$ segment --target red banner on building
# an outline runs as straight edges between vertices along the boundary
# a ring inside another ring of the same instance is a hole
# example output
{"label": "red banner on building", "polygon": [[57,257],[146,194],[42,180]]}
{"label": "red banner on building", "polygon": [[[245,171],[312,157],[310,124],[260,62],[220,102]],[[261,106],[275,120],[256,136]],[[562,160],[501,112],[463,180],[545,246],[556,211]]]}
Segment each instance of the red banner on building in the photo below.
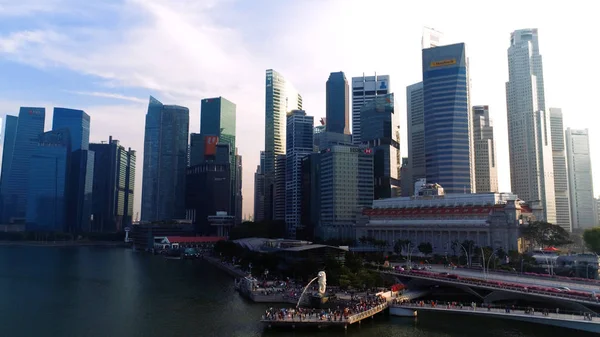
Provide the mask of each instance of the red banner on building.
{"label": "red banner on building", "polygon": [[216,147],[218,143],[219,137],[217,136],[205,136],[204,141],[204,155],[208,155],[212,156],[216,155]]}

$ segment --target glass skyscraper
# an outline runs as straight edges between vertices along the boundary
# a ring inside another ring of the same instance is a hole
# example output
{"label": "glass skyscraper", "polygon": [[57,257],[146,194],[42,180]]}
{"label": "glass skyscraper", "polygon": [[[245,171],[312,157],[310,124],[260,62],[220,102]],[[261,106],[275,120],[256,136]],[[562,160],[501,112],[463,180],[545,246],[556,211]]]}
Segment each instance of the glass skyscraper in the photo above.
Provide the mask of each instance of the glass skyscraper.
{"label": "glass skyscraper", "polygon": [[27,191],[26,216],[26,222],[27,230],[40,231],[63,231],[67,213],[73,212],[73,206],[67,203],[66,194],[67,182],[71,152],[71,142],[69,129],[63,128],[46,132],[38,136],[35,148],[32,151],[28,173],[29,177],[27,187],[22,189]]}
{"label": "glass skyscraper", "polygon": [[588,129],[579,130],[568,128],[565,132],[567,156],[567,163],[569,183],[571,211],[571,221],[573,230],[583,230],[595,227],[596,223],[594,214],[597,209],[594,204],[593,189],[593,180],[590,153],[589,134]]}
{"label": "glass skyscraper", "polygon": [[286,148],[285,201],[285,209],[286,235],[290,238],[296,238],[296,231],[301,224],[301,205],[302,197],[301,192],[302,173],[301,169],[302,159],[306,156],[313,152],[313,134],[314,116],[307,116],[305,111],[301,110],[294,110],[287,115],[286,136]]}
{"label": "glass skyscraper", "polygon": [[131,225],[133,213],[133,203],[135,179],[135,163],[136,155],[134,150],[126,149],[120,145],[118,140],[114,140],[110,136],[107,143],[90,144],[90,150],[94,151],[95,157],[93,186],[92,223],[91,228],[93,232],[114,232],[121,231],[126,227]]}
{"label": "glass skyscraper", "polygon": [[[265,177],[265,213],[264,220],[270,220],[274,219],[274,207],[275,201],[274,188],[276,172],[276,156],[285,155],[286,151],[286,116],[289,111],[296,110],[302,110],[302,97],[295,89],[292,84],[288,81],[279,73],[271,69],[266,70],[265,97],[265,158],[263,170]],[[280,195],[282,199],[278,201],[278,204],[284,204],[284,196]],[[285,176],[284,170],[281,175]]]}
{"label": "glass skyscraper", "polygon": [[54,108],[52,127],[54,131],[63,128],[68,128],[71,135],[71,151],[82,150],[89,150],[90,122],[90,117],[88,114],[81,110],[62,108]]}
{"label": "glass skyscraper", "polygon": [[8,173],[2,180],[2,190],[3,206],[4,210],[2,214],[4,223],[24,221],[26,214],[27,197],[29,182],[29,170],[32,156],[38,147],[38,137],[44,130],[45,112],[45,108],[25,107],[21,107],[19,112],[18,123],[14,143],[12,159]]}
{"label": "glass skyscraper", "polygon": [[2,165],[0,179],[0,187],[2,181],[6,179],[9,173],[11,165],[13,155],[18,123],[18,116],[6,115],[5,117],[4,138],[2,158]]}
{"label": "glass skyscraper", "polygon": [[406,91],[407,99],[407,134],[408,156],[407,171],[403,172],[401,177],[404,188],[402,190],[402,195],[407,196],[414,195],[414,183],[420,179],[426,178],[426,172],[424,145],[425,140],[423,90],[423,83],[419,82],[407,87]]}
{"label": "glass skyscraper", "polygon": [[340,71],[331,73],[326,83],[326,130],[329,132],[350,134],[349,123],[349,87],[348,82],[344,73]]}
{"label": "glass skyscraper", "polygon": [[233,185],[230,190],[232,193],[230,210],[236,210],[236,182],[237,176],[235,167],[237,167],[236,160],[236,105],[232,102],[222,97],[210,98],[201,100],[201,110],[200,133],[202,141],[201,147],[195,147],[203,152],[201,162],[205,161],[204,146],[204,140],[206,136],[218,136],[218,144],[229,144],[230,152],[229,156],[230,170],[231,177],[229,182]]}
{"label": "glass skyscraper", "polygon": [[88,232],[91,230],[90,225],[92,201],[94,164],[94,153],[89,150],[90,122],[90,116],[82,110],[62,108],[54,108],[53,119],[53,130],[68,129],[70,134],[71,143],[70,147],[72,152],[70,159],[70,168],[69,175],[67,179],[67,203],[71,208],[66,217],[66,226],[65,230],[69,232]]}
{"label": "glass skyscraper", "polygon": [[362,140],[361,137],[361,113],[363,105],[376,97],[380,95],[386,95],[390,93],[390,79],[389,75],[363,76],[359,77],[352,77],[352,142],[355,144],[360,144]]}
{"label": "glass skyscraper", "polygon": [[509,79],[506,85],[507,119],[509,147],[511,187],[513,193],[517,194],[520,199],[531,202],[536,201],[541,201],[544,214],[544,220],[551,223],[556,223],[556,205],[553,166],[552,144],[549,115],[545,109],[545,101],[542,60],[539,49],[538,29],[523,29],[511,32],[510,45],[507,52],[508,56],[508,63]]}
{"label": "glass skyscraper", "polygon": [[447,193],[466,193],[474,192],[474,166],[472,162],[473,148],[471,111],[469,97],[468,61],[466,55],[464,43],[422,49],[424,120],[424,139],[426,178],[428,182],[440,184]]}
{"label": "glass skyscraper", "polygon": [[394,93],[383,95],[379,95],[363,105],[360,118],[361,128],[361,145],[369,148],[373,153],[374,175],[374,199],[388,198],[398,196],[401,185],[399,180],[400,168],[399,127],[396,114],[394,112]]}
{"label": "glass skyscraper", "polygon": [[141,221],[155,221],[185,218],[185,182],[187,158],[187,149],[189,129],[189,109],[181,106],[171,105],[164,105],[153,97],[150,97],[145,126],[143,175],[142,190]]}

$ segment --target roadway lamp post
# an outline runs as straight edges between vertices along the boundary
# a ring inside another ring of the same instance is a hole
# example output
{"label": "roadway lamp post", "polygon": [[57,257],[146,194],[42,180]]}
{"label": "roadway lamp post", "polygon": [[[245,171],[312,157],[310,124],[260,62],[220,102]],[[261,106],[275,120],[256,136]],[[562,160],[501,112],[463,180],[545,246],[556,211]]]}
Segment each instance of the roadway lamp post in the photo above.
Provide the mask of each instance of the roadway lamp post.
{"label": "roadway lamp post", "polygon": [[463,245],[459,243],[459,244],[465,253],[467,262],[467,266],[470,267],[470,259],[469,254],[465,247]]}
{"label": "roadway lamp post", "polygon": [[409,269],[412,269],[412,254],[417,247],[418,246],[413,246],[412,250],[411,248],[410,250],[410,243],[409,243],[405,245],[406,249],[404,249],[408,252],[407,256],[407,260]]}
{"label": "roadway lamp post", "polygon": [[491,258],[496,256],[496,255],[493,251],[488,259],[487,264],[487,273],[489,276],[489,269],[491,261]]}

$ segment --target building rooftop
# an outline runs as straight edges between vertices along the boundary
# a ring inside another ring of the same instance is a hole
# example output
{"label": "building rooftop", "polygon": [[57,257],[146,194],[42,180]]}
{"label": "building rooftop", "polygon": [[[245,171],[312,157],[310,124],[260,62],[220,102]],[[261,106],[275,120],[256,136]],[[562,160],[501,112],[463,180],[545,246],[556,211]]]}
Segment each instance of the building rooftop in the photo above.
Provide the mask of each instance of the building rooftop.
{"label": "building rooftop", "polygon": [[194,237],[172,236],[167,236],[166,238],[169,242],[170,243],[197,243],[216,242],[224,240],[226,240],[226,238],[222,237],[214,237],[204,236]]}

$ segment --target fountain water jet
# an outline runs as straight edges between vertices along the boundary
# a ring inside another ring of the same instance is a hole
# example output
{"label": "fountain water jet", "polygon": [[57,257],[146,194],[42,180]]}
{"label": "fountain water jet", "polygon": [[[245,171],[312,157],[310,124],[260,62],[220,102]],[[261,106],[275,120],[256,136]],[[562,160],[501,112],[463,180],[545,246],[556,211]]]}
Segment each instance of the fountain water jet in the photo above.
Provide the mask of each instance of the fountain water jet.
{"label": "fountain water jet", "polygon": [[314,281],[318,279],[319,281],[319,288],[318,292],[320,297],[322,298],[325,296],[326,292],[326,275],[324,271],[320,271],[317,277],[313,278],[307,285],[304,289],[299,298],[296,308],[298,308],[303,297],[305,293],[308,288]]}

